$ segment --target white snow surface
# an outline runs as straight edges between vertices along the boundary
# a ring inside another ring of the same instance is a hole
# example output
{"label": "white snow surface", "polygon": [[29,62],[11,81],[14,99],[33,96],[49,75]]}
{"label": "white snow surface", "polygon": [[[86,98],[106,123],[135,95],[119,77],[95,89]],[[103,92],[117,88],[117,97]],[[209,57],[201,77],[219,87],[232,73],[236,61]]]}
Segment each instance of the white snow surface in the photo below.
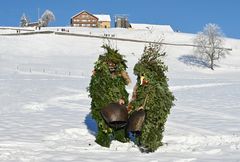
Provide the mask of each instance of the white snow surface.
{"label": "white snow surface", "polygon": [[164,32],[174,32],[174,31],[170,25],[161,25],[147,24],[131,23],[131,27],[134,29],[145,29],[152,30],[156,30]]}
{"label": "white snow surface", "polygon": [[[197,60],[193,56],[193,47],[164,46],[168,56],[164,59],[169,68],[168,74],[170,87],[177,99],[166,124],[163,142],[163,146],[153,153],[141,153],[133,143],[121,143],[113,141],[110,148],[104,148],[95,143],[96,125],[89,114],[91,101],[86,90],[89,83],[94,64],[99,55],[103,53],[102,43],[107,41],[100,39],[57,35],[53,34],[43,34],[39,35],[15,36],[0,36],[0,148],[0,162],[58,162],[62,161],[85,162],[101,161],[108,162],[112,161],[119,162],[123,161],[154,162],[166,161],[179,162],[196,162],[215,161],[240,162],[240,156],[240,90],[240,40],[226,39],[226,47],[232,48],[231,54],[218,62],[214,71],[204,67],[202,62]],[[100,35],[106,32],[114,33],[119,37],[154,41],[163,36],[165,42],[178,43],[190,43],[195,35],[182,33],[166,33],[158,31],[139,30],[115,29],[86,29],[69,28],[71,32],[77,33],[82,32]],[[131,42],[111,41],[112,45],[118,48],[121,53],[125,55],[128,62],[128,72],[131,76],[133,83],[127,87],[130,94],[135,83],[135,77],[133,73],[133,67],[142,53],[145,44]],[[3,33],[9,32],[4,29]]]}

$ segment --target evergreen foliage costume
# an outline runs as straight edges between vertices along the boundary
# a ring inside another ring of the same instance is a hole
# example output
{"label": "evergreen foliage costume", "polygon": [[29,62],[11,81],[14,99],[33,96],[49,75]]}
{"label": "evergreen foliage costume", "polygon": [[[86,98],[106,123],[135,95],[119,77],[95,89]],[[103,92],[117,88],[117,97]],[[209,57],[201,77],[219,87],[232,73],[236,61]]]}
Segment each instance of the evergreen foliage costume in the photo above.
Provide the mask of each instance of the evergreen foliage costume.
{"label": "evergreen foliage costume", "polygon": [[162,145],[162,141],[164,129],[164,125],[167,119],[168,114],[170,113],[170,109],[173,105],[174,97],[170,91],[167,84],[168,79],[165,74],[167,70],[167,65],[166,67],[160,58],[163,53],[161,51],[161,46],[156,44],[150,44],[145,47],[143,55],[134,68],[134,74],[138,76],[132,100],[129,108],[130,114],[141,109],[145,110],[146,115],[145,120],[143,124],[142,130],[140,135],[136,137],[136,142],[144,152],[151,152],[155,151],[158,147]]}
{"label": "evergreen foliage costume", "polygon": [[126,61],[121,54],[119,54],[118,50],[113,49],[107,45],[102,46],[106,52],[102,55],[100,55],[97,62],[96,61],[90,84],[88,89],[90,93],[90,97],[92,98],[91,107],[91,114],[93,118],[97,122],[98,130],[96,137],[96,142],[100,145],[106,147],[110,147],[111,140],[115,139],[121,142],[127,142],[126,133],[124,129],[116,129],[109,127],[102,117],[100,112],[102,108],[106,106],[110,103],[115,103],[119,102],[122,104],[128,104],[128,94],[125,88],[126,85],[130,83],[129,75],[125,72],[127,68]]}

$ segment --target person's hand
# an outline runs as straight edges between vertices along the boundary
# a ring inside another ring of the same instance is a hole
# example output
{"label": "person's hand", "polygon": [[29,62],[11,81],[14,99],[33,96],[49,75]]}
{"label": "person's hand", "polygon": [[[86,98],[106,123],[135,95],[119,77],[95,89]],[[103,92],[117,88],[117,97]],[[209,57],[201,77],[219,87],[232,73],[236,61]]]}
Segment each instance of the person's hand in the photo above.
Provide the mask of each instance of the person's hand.
{"label": "person's hand", "polygon": [[140,106],[137,110],[137,111],[142,110],[145,108],[142,106]]}
{"label": "person's hand", "polygon": [[118,103],[121,105],[124,105],[125,103],[126,102],[122,99],[119,99]]}
{"label": "person's hand", "polygon": [[128,113],[131,113],[132,109],[132,105],[130,104],[128,104],[127,109]]}

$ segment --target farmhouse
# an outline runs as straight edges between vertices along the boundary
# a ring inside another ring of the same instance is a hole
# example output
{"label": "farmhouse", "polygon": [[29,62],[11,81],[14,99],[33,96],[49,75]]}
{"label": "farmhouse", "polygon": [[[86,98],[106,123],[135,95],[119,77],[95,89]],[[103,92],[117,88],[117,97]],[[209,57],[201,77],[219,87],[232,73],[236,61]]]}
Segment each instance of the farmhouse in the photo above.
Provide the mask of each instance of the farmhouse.
{"label": "farmhouse", "polygon": [[95,15],[90,13],[86,11],[80,11],[82,12],[78,13],[71,18],[71,23],[70,21],[71,26],[76,27],[93,27],[106,28],[110,28],[111,26],[111,20],[110,15]]}

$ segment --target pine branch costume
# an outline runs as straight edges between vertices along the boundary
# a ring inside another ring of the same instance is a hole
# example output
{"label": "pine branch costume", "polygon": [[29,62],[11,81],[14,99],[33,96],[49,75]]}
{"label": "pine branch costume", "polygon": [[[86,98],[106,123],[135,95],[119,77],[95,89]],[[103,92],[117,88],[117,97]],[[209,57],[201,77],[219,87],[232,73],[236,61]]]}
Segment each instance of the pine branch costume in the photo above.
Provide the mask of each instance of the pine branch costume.
{"label": "pine branch costume", "polygon": [[131,114],[132,113],[139,110],[137,109],[142,106],[146,114],[145,120],[143,125],[142,130],[140,135],[136,137],[136,142],[141,148],[145,148],[141,151],[151,152],[155,151],[159,147],[162,145],[162,141],[164,129],[164,125],[167,120],[167,117],[170,112],[170,108],[173,106],[174,96],[170,91],[168,87],[167,78],[165,74],[164,74],[168,69],[160,59],[161,55],[160,49],[162,48],[158,45],[150,44],[149,46],[145,47],[144,52],[141,58],[134,68],[134,74],[138,76],[134,94],[133,99],[130,104],[132,108]]}
{"label": "pine branch costume", "polygon": [[109,127],[102,117],[100,112],[102,108],[106,106],[110,103],[119,102],[120,99],[126,104],[128,104],[128,94],[125,87],[130,81],[130,80],[126,72],[126,61],[121,54],[118,53],[118,50],[113,49],[107,45],[102,46],[107,52],[102,55],[100,55],[98,60],[95,64],[94,71],[91,80],[90,85],[88,89],[90,93],[90,97],[92,98],[91,107],[91,114],[93,118],[97,122],[98,130],[96,137],[96,142],[100,145],[106,147],[110,147],[111,140],[115,139],[121,142],[127,142],[126,134],[124,129],[114,129]]}

